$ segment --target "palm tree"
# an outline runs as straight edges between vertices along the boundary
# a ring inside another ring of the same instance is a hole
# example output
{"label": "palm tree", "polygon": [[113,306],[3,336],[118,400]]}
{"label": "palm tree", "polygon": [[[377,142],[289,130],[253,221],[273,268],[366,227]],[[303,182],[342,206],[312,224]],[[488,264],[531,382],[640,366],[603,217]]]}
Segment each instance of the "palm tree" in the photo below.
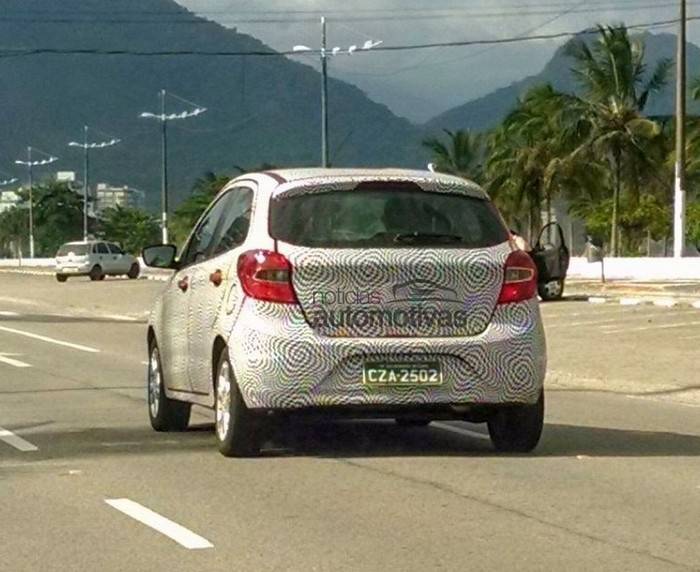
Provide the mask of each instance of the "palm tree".
{"label": "palm tree", "polygon": [[[592,169],[583,169],[581,164],[566,159],[581,138],[579,117],[572,109],[572,97],[556,92],[549,84],[531,89],[519,102],[517,106],[489,139],[489,158],[487,162],[487,187],[504,212],[512,219],[526,224],[530,241],[539,232],[543,207],[547,214],[547,222],[552,221],[552,203],[555,196],[572,188],[579,188],[590,184],[586,177]],[[521,220],[522,214],[526,215],[526,221]]]}
{"label": "palm tree", "polygon": [[607,161],[613,179],[612,223],[611,228],[611,249],[613,256],[618,256],[620,243],[619,224],[619,210],[623,179],[624,162],[630,162],[634,165],[648,164],[644,145],[659,135],[660,127],[656,122],[642,116],[650,95],[662,89],[666,82],[672,63],[668,58],[658,62],[650,76],[644,61],[645,54],[643,41],[629,38],[626,26],[607,27],[599,25],[599,36],[592,46],[583,41],[572,42],[567,49],[574,62],[573,73],[584,90],[584,97],[578,99],[576,107],[584,120],[588,122],[588,136],[582,145],[571,154],[573,159],[589,157]]}
{"label": "palm tree", "polygon": [[436,137],[430,137],[423,142],[423,146],[427,148],[432,152],[433,162],[437,171],[451,174],[477,181],[481,179],[482,173],[483,151],[483,138],[478,134],[472,133],[468,130],[459,130],[455,132],[445,129],[444,133],[448,136],[449,141],[444,143]]}

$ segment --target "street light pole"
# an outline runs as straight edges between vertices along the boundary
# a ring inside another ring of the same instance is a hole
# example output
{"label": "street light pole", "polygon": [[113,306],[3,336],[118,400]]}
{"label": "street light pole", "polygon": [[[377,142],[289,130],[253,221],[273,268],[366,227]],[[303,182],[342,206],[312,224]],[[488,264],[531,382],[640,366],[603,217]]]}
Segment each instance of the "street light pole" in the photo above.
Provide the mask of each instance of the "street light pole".
{"label": "street light pole", "polygon": [[[337,56],[343,54],[351,55],[359,51],[368,51],[382,44],[382,41],[367,40],[360,48],[358,45],[353,45],[344,50],[340,47],[333,47],[329,54],[327,47],[327,31],[326,18],[321,16],[321,42],[320,53],[321,75],[322,84],[321,85],[321,161],[322,167],[327,168],[329,165],[329,150],[328,93],[328,58],[331,56]],[[292,51],[300,54],[315,55],[316,50],[304,45],[294,45]]]}
{"label": "street light pole", "polygon": [[685,181],[686,141],[685,125],[686,117],[686,35],[687,18],[686,0],[680,0],[680,26],[678,37],[676,75],[677,73],[676,100],[676,156],[675,180],[674,199],[674,258],[680,258],[684,256],[685,246],[685,210],[686,202]]}
{"label": "street light pole", "polygon": [[329,164],[328,129],[328,93],[327,70],[327,29],[326,20],[325,16],[321,18],[321,66],[322,84],[321,103],[322,153],[322,167],[327,168]]}
{"label": "street light pole", "polygon": [[89,128],[86,124],[84,127],[84,135],[82,143],[72,141],[68,143],[68,146],[82,148],[84,152],[83,196],[83,240],[88,241],[88,227],[89,219],[88,214],[89,192],[89,170],[90,166],[89,159],[89,150],[110,147],[119,143],[120,139],[112,138],[111,140],[97,143],[90,143],[88,138]]}
{"label": "street light pole", "polygon": [[83,239],[86,243],[88,239],[88,204],[89,182],[89,156],[88,133],[88,126],[84,125],[84,173],[83,196],[84,203],[83,206]]}
{"label": "street light pole", "polygon": [[33,166],[41,166],[50,164],[58,160],[58,158],[44,153],[40,150],[39,152],[47,156],[47,159],[35,161],[32,159],[33,153],[33,149],[30,145],[27,149],[27,160],[16,160],[15,164],[27,167],[28,171],[29,203],[29,232],[30,254],[30,258],[34,258],[35,254],[34,242],[34,223],[33,200]]}
{"label": "street light pole", "polygon": [[167,130],[165,90],[161,90],[161,108],[162,146],[162,174],[161,197],[162,221],[161,220],[162,234],[162,244],[168,244],[168,177],[167,154]]}
{"label": "street light pole", "polygon": [[[162,156],[161,199],[161,220],[162,240],[163,244],[168,244],[168,179],[167,122],[174,120],[185,119],[205,113],[207,109],[176,95],[167,92],[163,88],[160,92],[160,114],[145,112],[140,114],[141,118],[155,119],[161,122]],[[167,114],[166,111],[166,95],[174,97],[195,108],[191,111]]]}
{"label": "street light pole", "polygon": [[33,212],[33,173],[32,150],[31,146],[28,146],[27,151],[28,178],[29,194],[29,230],[30,252],[30,257],[32,260],[35,256],[34,231]]}

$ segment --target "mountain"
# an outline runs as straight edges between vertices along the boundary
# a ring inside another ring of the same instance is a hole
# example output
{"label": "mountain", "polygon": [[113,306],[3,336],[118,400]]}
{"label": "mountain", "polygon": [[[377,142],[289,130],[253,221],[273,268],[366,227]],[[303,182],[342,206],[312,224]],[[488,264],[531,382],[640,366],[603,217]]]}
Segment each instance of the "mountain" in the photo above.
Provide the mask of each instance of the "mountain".
{"label": "mountain", "polygon": [[[425,124],[426,131],[433,133],[445,128],[453,130],[460,129],[486,130],[494,127],[513,109],[519,97],[534,85],[550,83],[558,90],[568,93],[576,93],[578,89],[577,83],[571,72],[572,60],[566,53],[566,45],[559,49],[539,74],[532,76],[440,114]],[[662,58],[675,59],[676,49],[676,36],[668,34],[655,34],[647,33],[640,37],[645,41],[648,70],[652,68]],[[650,97],[647,112],[651,115],[670,115],[674,113],[675,105],[675,93],[673,77],[671,77],[668,85],[660,92]],[[693,44],[688,44],[688,69],[692,78],[694,70],[700,70],[700,48]],[[689,108],[690,113],[700,113],[700,105],[691,101]]]}
{"label": "mountain", "polygon": [[[24,156],[28,144],[62,158],[56,169],[82,171],[81,150],[67,147],[68,141],[80,139],[84,123],[94,128],[92,137],[99,141],[116,136],[123,140],[118,147],[91,152],[91,180],[130,185],[146,191],[149,204],[157,204],[160,181],[160,130],[156,121],[138,118],[142,111],[159,112],[158,92],[163,89],[207,108],[207,113],[196,118],[169,122],[169,155],[171,188],[176,199],[185,196],[194,180],[208,170],[232,170],[234,166],[253,167],[265,162],[281,166],[318,164],[320,153],[320,75],[310,67],[279,56],[168,56],[43,54],[0,58],[0,120],[3,135],[0,139],[0,169],[7,171],[16,159]],[[3,14],[0,20],[0,51],[10,48],[88,49],[145,51],[274,52],[257,39],[199,17],[170,0],[20,0],[3,0]],[[372,166],[384,165],[413,166],[424,164],[419,129],[370,99],[356,87],[332,78],[329,83],[330,137],[331,160],[335,165]],[[187,102],[169,96],[168,112],[178,112],[193,109]]]}

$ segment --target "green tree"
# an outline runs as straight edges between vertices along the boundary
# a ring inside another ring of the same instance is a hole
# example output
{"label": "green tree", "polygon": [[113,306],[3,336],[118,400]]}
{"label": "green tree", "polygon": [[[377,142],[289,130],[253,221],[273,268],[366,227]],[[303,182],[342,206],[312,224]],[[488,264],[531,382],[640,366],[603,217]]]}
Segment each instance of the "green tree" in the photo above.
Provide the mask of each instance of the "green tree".
{"label": "green tree", "polygon": [[199,218],[219,192],[230,180],[230,176],[207,172],[204,176],[200,177],[193,186],[191,195],[176,208],[171,219],[170,228],[173,240],[177,244],[182,244],[187,237]]}
{"label": "green tree", "polygon": [[33,188],[33,204],[35,247],[37,256],[53,256],[61,245],[65,242],[82,239],[83,221],[83,202],[81,196],[64,183],[51,182]]}
{"label": "green tree", "polygon": [[447,144],[436,137],[430,137],[423,142],[423,146],[431,151],[436,170],[440,172],[452,174],[479,182],[482,176],[484,153],[483,137],[466,130],[459,130],[455,132],[444,130],[448,138]]}
{"label": "green tree", "polygon": [[688,204],[687,208],[686,217],[687,224],[686,233],[688,243],[695,246],[700,252],[700,201],[695,201]]}
{"label": "green tree", "polygon": [[154,216],[139,208],[117,206],[105,210],[102,215],[100,235],[106,240],[120,243],[124,250],[137,256],[145,246],[158,243],[160,232],[159,224]]}
{"label": "green tree", "polygon": [[28,253],[28,236],[29,228],[28,209],[18,206],[14,206],[0,213],[0,256],[8,256],[14,258],[18,258]]}
{"label": "green tree", "polygon": [[563,193],[581,195],[582,189],[595,186],[600,179],[600,170],[596,164],[583,164],[579,161],[571,161],[567,158],[582,138],[580,119],[576,112],[576,102],[571,97],[557,92],[549,84],[529,90],[498,129],[489,137],[489,154],[486,170],[486,185],[494,199],[515,226],[527,227],[527,235],[532,240],[539,232],[543,209],[547,214],[547,221],[552,220],[552,204],[555,197]]}
{"label": "green tree", "polygon": [[631,39],[626,28],[622,26],[609,27],[599,26],[599,37],[590,47],[585,41],[577,41],[570,44],[567,52],[574,60],[573,72],[584,91],[584,97],[578,99],[576,107],[584,120],[588,123],[588,135],[578,149],[572,154],[575,159],[589,157],[608,163],[612,182],[611,249],[613,256],[619,255],[620,250],[619,216],[624,174],[649,165],[648,144],[660,135],[662,129],[658,123],[642,116],[650,95],[662,89],[666,82],[672,63],[667,58],[658,62],[653,72],[649,75],[645,62],[644,42],[640,39]]}

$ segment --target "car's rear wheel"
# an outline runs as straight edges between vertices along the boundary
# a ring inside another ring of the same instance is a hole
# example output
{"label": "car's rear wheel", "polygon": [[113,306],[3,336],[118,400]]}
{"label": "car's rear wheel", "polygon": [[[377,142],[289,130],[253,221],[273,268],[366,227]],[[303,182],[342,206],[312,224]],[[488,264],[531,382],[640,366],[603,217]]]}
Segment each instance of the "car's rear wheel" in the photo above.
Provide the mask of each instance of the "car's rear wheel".
{"label": "car's rear wheel", "polygon": [[562,299],[564,293],[565,279],[559,279],[543,283],[538,285],[538,292],[542,300],[549,301],[558,300]]}
{"label": "car's rear wheel", "polygon": [[57,281],[62,283],[67,281],[68,277],[67,275],[63,274],[56,274],[56,277]]}
{"label": "car's rear wheel", "polygon": [[103,280],[104,278],[103,270],[102,269],[99,265],[96,265],[91,268],[89,275],[90,280],[95,281]]}
{"label": "car's rear wheel", "polygon": [[489,434],[496,450],[503,452],[530,452],[537,446],[542,433],[544,422],[544,392],[542,391],[536,404],[505,407],[497,411],[488,421]]}
{"label": "car's rear wheel", "polygon": [[191,404],[170,399],[166,396],[159,351],[155,342],[150,345],[148,371],[148,393],[149,415],[152,428],[160,432],[183,431],[188,427],[191,409]]}
{"label": "car's rear wheel", "polygon": [[131,266],[127,275],[129,279],[136,279],[139,277],[140,271],[140,267],[138,263],[134,262]]}
{"label": "car's rear wheel", "polygon": [[431,421],[427,419],[409,418],[396,418],[395,423],[401,427],[425,427],[429,425]]}
{"label": "car's rear wheel", "polygon": [[259,455],[261,444],[261,418],[249,410],[245,404],[235,379],[228,355],[228,349],[223,349],[216,368],[215,389],[216,396],[215,409],[215,432],[219,450],[225,457],[250,457]]}

